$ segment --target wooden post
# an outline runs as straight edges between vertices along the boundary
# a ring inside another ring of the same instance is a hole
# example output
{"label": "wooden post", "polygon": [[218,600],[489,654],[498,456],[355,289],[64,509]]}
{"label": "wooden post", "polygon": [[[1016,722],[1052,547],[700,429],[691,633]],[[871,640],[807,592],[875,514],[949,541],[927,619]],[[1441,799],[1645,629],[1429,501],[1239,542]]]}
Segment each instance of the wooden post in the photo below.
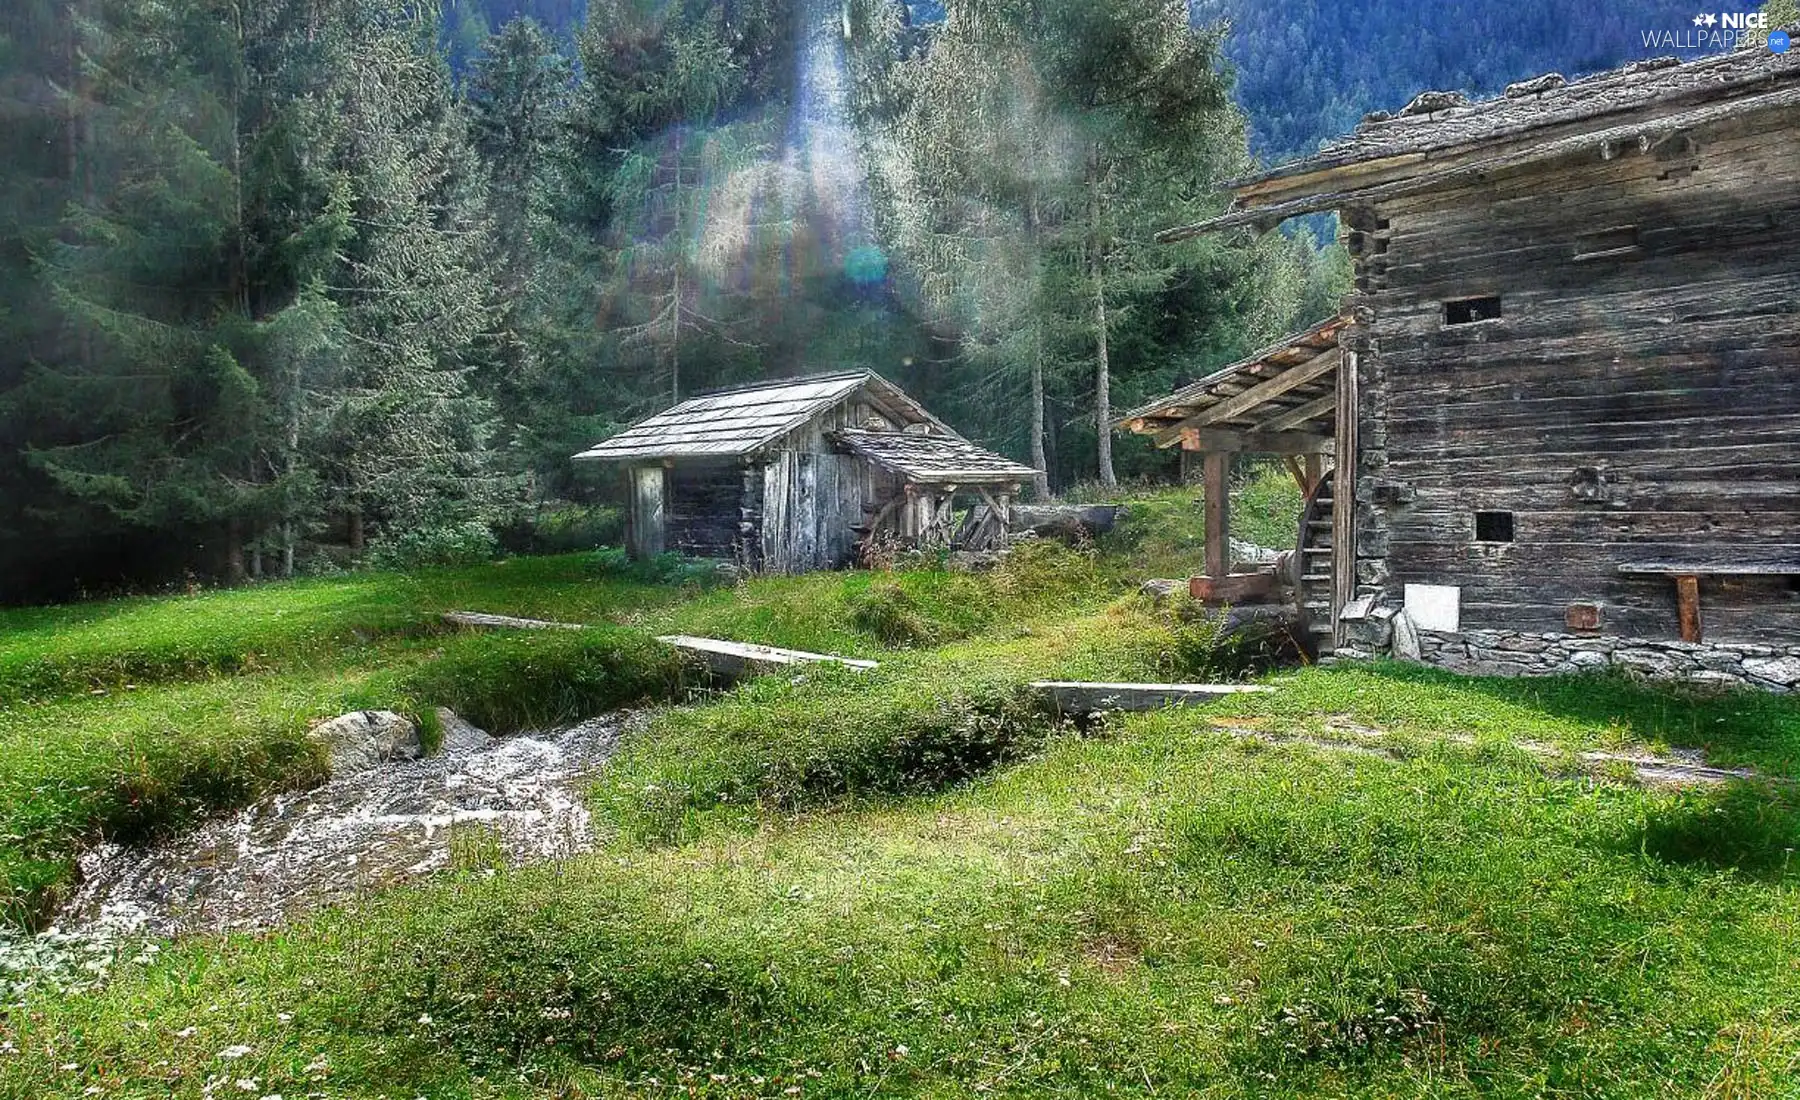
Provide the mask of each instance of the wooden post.
{"label": "wooden post", "polygon": [[1317,490],[1323,475],[1323,463],[1322,456],[1318,454],[1306,454],[1304,458],[1304,480],[1303,491],[1307,497],[1312,496]]}
{"label": "wooden post", "polygon": [[1357,354],[1348,347],[1342,347],[1342,360],[1337,377],[1337,401],[1334,456],[1332,575],[1334,596],[1331,609],[1334,647],[1347,641],[1340,615],[1342,608],[1355,598],[1358,587],[1357,553],[1355,540],[1356,482],[1359,471],[1359,399]]}
{"label": "wooden post", "polygon": [[1683,641],[1695,643],[1702,641],[1702,624],[1699,600],[1698,576],[1693,574],[1681,574],[1674,577],[1677,591],[1680,635]]}
{"label": "wooden post", "polygon": [[661,554],[665,548],[665,471],[661,465],[632,467],[630,471],[631,508],[628,514],[627,549],[633,558],[641,560]]}
{"label": "wooden post", "polygon": [[1228,539],[1229,523],[1229,474],[1232,455],[1222,452],[1207,452],[1204,457],[1205,561],[1206,576],[1223,579],[1228,573],[1230,564]]}

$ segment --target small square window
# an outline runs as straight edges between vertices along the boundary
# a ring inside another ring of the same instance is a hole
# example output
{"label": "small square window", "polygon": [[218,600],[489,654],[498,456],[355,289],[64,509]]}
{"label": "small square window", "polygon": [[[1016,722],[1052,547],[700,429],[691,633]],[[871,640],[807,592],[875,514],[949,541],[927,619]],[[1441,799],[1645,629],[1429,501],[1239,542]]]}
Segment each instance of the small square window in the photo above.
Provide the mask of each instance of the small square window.
{"label": "small square window", "polygon": [[1465,325],[1499,318],[1503,315],[1500,296],[1481,296],[1444,302],[1444,324],[1448,326]]}
{"label": "small square window", "polygon": [[1475,537],[1477,541],[1488,542],[1511,543],[1514,539],[1513,513],[1509,511],[1477,511],[1475,515]]}

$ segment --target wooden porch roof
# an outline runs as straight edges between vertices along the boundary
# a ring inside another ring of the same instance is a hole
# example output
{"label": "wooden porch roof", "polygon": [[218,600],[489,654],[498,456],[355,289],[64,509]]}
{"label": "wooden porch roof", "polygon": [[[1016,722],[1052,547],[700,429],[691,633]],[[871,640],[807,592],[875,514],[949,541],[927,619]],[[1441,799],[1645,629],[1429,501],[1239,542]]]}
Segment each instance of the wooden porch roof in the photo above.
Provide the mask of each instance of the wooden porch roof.
{"label": "wooden porch roof", "polygon": [[895,432],[843,430],[832,436],[850,452],[918,484],[992,485],[1015,484],[1031,478],[1035,472],[1033,468],[1013,461],[960,438]]}
{"label": "wooden porch roof", "polygon": [[1341,357],[1337,336],[1350,319],[1340,315],[1286,339],[1169,394],[1123,414],[1113,426],[1152,437],[1164,448],[1186,441],[1187,449],[1249,451],[1292,454],[1317,452],[1334,434],[1336,407],[1336,370]]}

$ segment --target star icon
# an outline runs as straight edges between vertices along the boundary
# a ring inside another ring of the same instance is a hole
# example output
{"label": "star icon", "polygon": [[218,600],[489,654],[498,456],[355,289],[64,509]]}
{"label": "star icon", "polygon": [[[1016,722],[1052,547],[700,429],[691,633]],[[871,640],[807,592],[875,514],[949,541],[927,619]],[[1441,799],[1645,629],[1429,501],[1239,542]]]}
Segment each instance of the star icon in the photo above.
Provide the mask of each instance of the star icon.
{"label": "star icon", "polygon": [[1705,15],[1705,22],[1708,27],[1712,26],[1717,23],[1717,19],[1716,15],[1710,13]]}
{"label": "star icon", "polygon": [[1693,25],[1697,27],[1704,26],[1708,17],[1702,14],[1700,15],[1696,15],[1693,19]]}

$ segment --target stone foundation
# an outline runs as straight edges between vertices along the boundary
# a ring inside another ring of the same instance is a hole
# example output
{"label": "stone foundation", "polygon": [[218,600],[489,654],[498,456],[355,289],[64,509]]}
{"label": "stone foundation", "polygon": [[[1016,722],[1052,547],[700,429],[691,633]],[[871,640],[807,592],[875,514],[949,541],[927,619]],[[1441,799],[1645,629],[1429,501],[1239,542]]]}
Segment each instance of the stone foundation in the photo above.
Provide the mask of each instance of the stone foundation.
{"label": "stone foundation", "polygon": [[1471,629],[1454,634],[1414,629],[1410,640],[1404,627],[1396,630],[1396,622],[1404,613],[1391,613],[1348,624],[1351,643],[1338,649],[1340,658],[1394,654],[1469,675],[1511,676],[1558,675],[1618,667],[1649,678],[1756,688],[1782,694],[1800,691],[1800,645],[1786,647],[1749,643],[1689,643],[1684,641]]}

